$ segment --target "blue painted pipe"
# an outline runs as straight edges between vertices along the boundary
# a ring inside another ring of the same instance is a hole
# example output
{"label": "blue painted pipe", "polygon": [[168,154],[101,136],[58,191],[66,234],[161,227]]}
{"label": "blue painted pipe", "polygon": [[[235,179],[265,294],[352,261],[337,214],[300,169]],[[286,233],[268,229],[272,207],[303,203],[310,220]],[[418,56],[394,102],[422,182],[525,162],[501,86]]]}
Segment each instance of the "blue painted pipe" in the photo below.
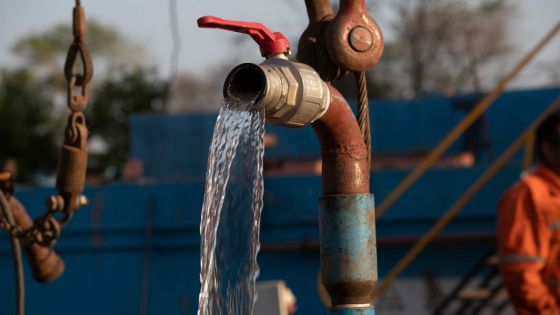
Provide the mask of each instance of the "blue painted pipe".
{"label": "blue painted pipe", "polygon": [[319,197],[320,260],[322,281],[330,295],[332,303],[330,314],[374,314],[371,296],[377,280],[377,263],[375,225],[375,211],[373,194],[330,195]]}
{"label": "blue painted pipe", "polygon": [[331,309],[329,311],[329,315],[375,315],[375,311],[374,307],[367,307],[363,308],[351,308]]}

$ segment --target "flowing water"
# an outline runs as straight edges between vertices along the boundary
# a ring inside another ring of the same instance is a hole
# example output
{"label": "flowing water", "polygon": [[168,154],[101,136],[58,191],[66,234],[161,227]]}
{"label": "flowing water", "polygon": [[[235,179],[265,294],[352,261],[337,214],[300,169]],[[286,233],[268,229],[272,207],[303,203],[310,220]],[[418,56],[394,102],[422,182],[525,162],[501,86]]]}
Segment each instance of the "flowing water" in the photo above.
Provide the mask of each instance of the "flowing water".
{"label": "flowing water", "polygon": [[262,167],[264,148],[264,110],[256,108],[254,102],[245,102],[225,100],[218,116],[215,127],[209,155],[204,199],[201,218],[201,271],[200,276],[201,286],[198,315],[251,315],[255,298],[255,281],[259,272],[256,258],[259,248],[259,232],[263,191]]}

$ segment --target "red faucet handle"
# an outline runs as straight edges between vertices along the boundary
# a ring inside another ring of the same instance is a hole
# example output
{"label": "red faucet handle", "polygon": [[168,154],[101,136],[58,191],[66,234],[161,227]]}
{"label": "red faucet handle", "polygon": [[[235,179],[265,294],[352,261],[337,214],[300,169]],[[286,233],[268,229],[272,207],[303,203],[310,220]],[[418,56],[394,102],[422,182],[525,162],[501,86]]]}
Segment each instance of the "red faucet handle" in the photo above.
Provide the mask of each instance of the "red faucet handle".
{"label": "red faucet handle", "polygon": [[227,20],[212,16],[205,16],[198,19],[198,26],[202,28],[214,28],[247,34],[251,36],[255,42],[259,45],[261,53],[263,57],[268,57],[273,55],[289,53],[290,51],[290,44],[286,37],[281,32],[273,32],[271,31],[261,23]]}

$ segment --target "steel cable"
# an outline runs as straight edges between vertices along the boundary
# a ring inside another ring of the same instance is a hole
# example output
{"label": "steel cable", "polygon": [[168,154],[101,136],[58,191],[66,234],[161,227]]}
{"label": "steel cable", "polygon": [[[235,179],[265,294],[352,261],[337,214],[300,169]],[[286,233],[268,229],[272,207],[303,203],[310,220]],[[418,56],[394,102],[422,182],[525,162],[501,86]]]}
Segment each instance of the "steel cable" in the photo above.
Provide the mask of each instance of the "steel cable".
{"label": "steel cable", "polygon": [[371,133],[369,110],[368,94],[367,91],[366,75],[364,71],[359,72],[354,72],[358,90],[358,107],[357,111],[358,117],[358,122],[363,139],[366,146],[367,152],[367,156],[368,170],[371,170],[371,158],[372,154]]}
{"label": "steel cable", "polygon": [[[16,275],[16,285],[17,289],[16,298],[16,315],[24,315],[25,311],[25,291],[24,274],[22,258],[21,247],[19,239],[13,236],[10,236],[11,240],[12,250]],[[6,197],[2,191],[0,191],[0,206],[2,213],[6,219],[11,225],[15,226],[15,221]]]}

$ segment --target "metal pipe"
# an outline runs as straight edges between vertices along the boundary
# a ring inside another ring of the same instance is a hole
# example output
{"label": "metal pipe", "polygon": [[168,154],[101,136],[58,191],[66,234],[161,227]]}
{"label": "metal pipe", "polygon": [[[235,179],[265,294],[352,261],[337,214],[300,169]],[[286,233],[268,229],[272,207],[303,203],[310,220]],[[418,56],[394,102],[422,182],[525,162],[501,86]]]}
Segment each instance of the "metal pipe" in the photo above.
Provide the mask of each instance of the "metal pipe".
{"label": "metal pipe", "polygon": [[[58,278],[63,273],[65,268],[63,260],[56,254],[52,248],[43,247],[35,243],[30,244],[24,244],[24,248],[28,255],[28,261],[30,265],[33,277],[39,282],[45,283],[50,282]],[[9,199],[9,204],[12,211],[15,222],[23,231],[32,227],[33,223],[22,204],[14,197]]]}
{"label": "metal pipe", "polygon": [[334,87],[322,81],[317,73],[307,65],[292,62],[282,58],[270,58],[261,65],[243,64],[233,69],[227,78],[224,87],[224,97],[245,102],[253,101],[258,106],[262,106],[265,110],[267,121],[288,126],[300,126],[311,123],[318,137],[321,146],[323,195],[319,201],[320,214],[319,218],[321,267],[322,281],[329,293],[333,302],[330,314],[373,314],[374,310],[371,298],[377,278],[377,263],[375,229],[375,215],[373,195],[369,193],[369,171],[367,150],[357,121],[348,103]]}
{"label": "metal pipe", "polygon": [[377,265],[374,200],[372,193],[356,194],[323,195],[319,200],[320,263],[321,281],[329,293],[332,303],[331,314],[347,314],[335,311],[358,309],[363,310],[373,310],[371,295],[374,291],[377,278]]}
{"label": "metal pipe", "polygon": [[307,8],[308,17],[310,22],[319,22],[325,18],[326,16],[333,15],[333,8],[328,0],[305,0],[306,10]]}
{"label": "metal pipe", "polygon": [[367,161],[367,152],[358,123],[348,103],[338,91],[330,85],[323,82],[314,70],[305,65],[278,58],[270,58],[261,65],[249,64],[242,64],[234,68],[227,77],[224,86],[224,97],[246,101],[255,100],[256,104],[265,108],[267,122],[282,124],[288,126],[301,126],[311,123],[318,137],[321,146],[322,160],[322,173],[323,191],[324,195],[369,193],[369,171]]}
{"label": "metal pipe", "polygon": [[348,106],[334,88],[330,87],[332,92],[331,106],[327,112],[314,126],[321,143],[323,160],[323,195],[319,199],[320,264],[321,280],[333,302],[328,314],[335,315],[357,314],[368,315],[375,314],[372,296],[377,280],[377,257],[375,221],[375,205],[373,195],[369,193],[369,174],[367,166],[367,154],[355,119]]}
{"label": "metal pipe", "polygon": [[319,200],[320,249],[322,282],[329,292],[332,302],[329,314],[375,314],[371,297],[377,279],[375,225],[375,213],[373,195],[369,193],[369,176],[368,153],[357,121],[347,102],[337,90],[323,81],[317,72],[308,65],[287,60],[290,45],[281,33],[272,33],[261,24],[226,20],[208,16],[198,19],[200,27],[215,27],[250,34],[260,46],[262,55],[268,59],[260,65],[242,64],[232,70],[224,84],[224,98],[233,102],[252,103],[264,109],[267,122],[293,127],[312,124],[321,144],[323,196]]}
{"label": "metal pipe", "polygon": [[357,11],[365,11],[365,0],[341,0],[340,3],[339,11],[344,13],[349,12],[351,13]]}
{"label": "metal pipe", "polygon": [[323,116],[312,125],[320,141],[322,157],[322,178],[323,192],[325,195],[369,193],[370,184],[367,158],[368,154],[356,119],[352,111],[347,102],[339,92],[332,85],[327,85],[331,95],[330,103],[326,112]]}

